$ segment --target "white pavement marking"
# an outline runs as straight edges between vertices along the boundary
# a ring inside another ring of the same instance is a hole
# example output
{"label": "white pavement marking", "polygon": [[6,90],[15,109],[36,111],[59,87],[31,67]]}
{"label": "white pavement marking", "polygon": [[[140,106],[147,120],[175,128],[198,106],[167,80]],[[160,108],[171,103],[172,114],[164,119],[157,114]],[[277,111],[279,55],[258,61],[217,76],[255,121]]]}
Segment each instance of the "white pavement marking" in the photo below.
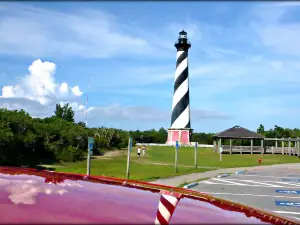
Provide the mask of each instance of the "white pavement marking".
{"label": "white pavement marking", "polygon": [[261,182],[250,180],[240,180],[240,181],[252,183],[257,184],[264,185],[272,187],[280,187],[282,186],[278,185],[269,184]]}
{"label": "white pavement marking", "polygon": [[212,178],[212,180],[220,181],[223,182],[236,185],[245,186],[246,184],[239,183],[235,182],[228,181],[226,178],[226,180],[217,178]]}
{"label": "white pavement marking", "polygon": [[296,217],[290,217],[297,220],[300,220],[300,218]]}
{"label": "white pavement marking", "polygon": [[[252,176],[257,177],[263,177],[278,178],[283,178],[294,179],[292,178],[297,179],[295,177],[291,177],[285,176],[281,177],[275,176],[259,175],[255,175],[243,174],[235,174],[238,176],[249,176],[250,178],[250,176],[254,177]],[[300,173],[299,176],[300,178]]]}
{"label": "white pavement marking", "polygon": [[287,214],[300,215],[300,212],[296,212],[282,211],[273,211],[273,212],[281,214]]}
{"label": "white pavement marking", "polygon": [[[272,181],[268,181],[260,182],[260,180],[256,181],[258,180],[248,180],[232,179],[227,179],[225,180],[240,181],[253,183],[266,185],[276,187],[280,187],[277,183],[282,184],[291,185],[300,187],[300,186],[299,182],[298,184],[291,182],[286,182]],[[272,184],[272,183],[276,183],[276,184]],[[269,183],[264,183],[267,182]]]}
{"label": "white pavement marking", "polygon": [[[283,184],[290,185],[298,187],[300,187],[300,184],[298,184],[290,182],[284,182],[274,181],[275,183]],[[265,182],[269,182],[271,181],[267,181]],[[272,181],[272,182],[273,182],[273,181]]]}
{"label": "white pavement marking", "polygon": [[[278,184],[289,185],[297,187],[300,187],[300,185],[299,183],[289,182],[271,181],[266,181],[262,182],[259,180],[243,180],[231,178],[221,179],[216,178],[212,178],[212,180],[215,180],[223,182],[230,183],[243,186],[248,185],[250,184],[239,183],[242,181],[243,182],[251,183],[268,186],[275,187],[283,187],[282,185],[278,185]],[[286,186],[289,188],[291,187]]]}
{"label": "white pavement marking", "polygon": [[[221,185],[236,186],[246,186],[251,187],[249,186],[254,187],[267,187],[272,188],[272,186],[256,185],[248,184],[232,183],[224,183],[218,182],[220,183],[207,181],[202,181],[200,182],[199,183],[199,184],[203,183],[208,184],[216,184]],[[282,188],[285,186],[277,186]]]}
{"label": "white pavement marking", "polygon": [[[300,197],[287,196],[283,196],[269,195],[262,195],[250,194],[246,194],[242,193],[244,194],[230,193],[224,193],[208,192],[202,192],[200,193],[204,193],[212,195],[229,195],[244,196],[249,196],[262,197],[266,197],[281,198],[287,198],[296,199],[300,199]],[[300,212],[299,213],[300,215]]]}
{"label": "white pavement marking", "polygon": [[[239,183],[228,181],[220,180],[219,182],[203,181],[198,182],[198,184],[214,184],[219,185],[236,186],[240,186],[257,187],[262,187],[275,188],[273,187],[281,188],[298,189],[299,189],[299,187],[285,186],[278,185],[276,186],[265,185],[253,184],[248,184],[250,183],[246,184]],[[224,183],[225,182],[227,183]]]}

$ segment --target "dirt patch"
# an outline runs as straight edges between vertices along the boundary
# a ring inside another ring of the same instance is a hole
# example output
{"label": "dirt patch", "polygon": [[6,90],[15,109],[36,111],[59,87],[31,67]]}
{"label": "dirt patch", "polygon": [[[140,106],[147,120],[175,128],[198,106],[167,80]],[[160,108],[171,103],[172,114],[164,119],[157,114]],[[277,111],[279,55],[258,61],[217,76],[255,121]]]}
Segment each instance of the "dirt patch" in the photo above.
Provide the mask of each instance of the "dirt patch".
{"label": "dirt patch", "polygon": [[121,156],[126,154],[126,150],[111,150],[113,151],[108,151],[103,154],[105,155],[99,156],[92,156],[93,159],[101,159],[106,160],[104,159],[108,160],[111,159],[115,157]]}

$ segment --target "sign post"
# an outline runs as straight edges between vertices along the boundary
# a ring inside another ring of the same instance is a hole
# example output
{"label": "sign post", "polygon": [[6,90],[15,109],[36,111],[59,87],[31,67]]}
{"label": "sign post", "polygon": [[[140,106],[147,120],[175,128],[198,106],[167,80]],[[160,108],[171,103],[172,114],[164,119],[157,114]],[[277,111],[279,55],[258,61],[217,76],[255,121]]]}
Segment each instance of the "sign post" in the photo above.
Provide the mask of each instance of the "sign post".
{"label": "sign post", "polygon": [[220,163],[222,160],[222,154],[223,150],[222,146],[220,146]]}
{"label": "sign post", "polygon": [[176,141],[175,152],[175,171],[177,174],[177,170],[178,158],[178,153],[179,143],[180,142]]}
{"label": "sign post", "polygon": [[92,152],[94,143],[94,138],[92,137],[88,137],[88,148],[87,163],[87,175],[90,175],[90,164]]}
{"label": "sign post", "polygon": [[127,164],[126,177],[127,181],[129,178],[130,164],[130,157],[132,145],[132,138],[129,138],[128,145],[128,149],[127,160]]}
{"label": "sign post", "polygon": [[195,167],[197,170],[197,154],[198,142],[195,142]]}

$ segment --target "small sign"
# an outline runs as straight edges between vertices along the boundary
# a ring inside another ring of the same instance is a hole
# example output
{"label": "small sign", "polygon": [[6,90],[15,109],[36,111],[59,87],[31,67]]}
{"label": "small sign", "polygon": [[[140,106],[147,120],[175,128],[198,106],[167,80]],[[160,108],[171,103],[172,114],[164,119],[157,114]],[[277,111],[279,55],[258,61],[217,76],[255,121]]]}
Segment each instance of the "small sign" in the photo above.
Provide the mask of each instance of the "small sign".
{"label": "small sign", "polygon": [[177,140],[176,142],[176,150],[178,150],[179,146],[179,142]]}
{"label": "small sign", "polygon": [[88,146],[89,150],[92,150],[93,148],[94,142],[94,138],[92,137],[88,137]]}
{"label": "small sign", "polygon": [[223,148],[221,146],[220,148],[220,153],[224,152],[223,151]]}
{"label": "small sign", "polygon": [[274,191],[278,193],[291,194],[300,194],[300,190],[281,190],[278,189]]}
{"label": "small sign", "polygon": [[282,201],[275,200],[276,207],[277,206],[287,206],[300,207],[300,202],[296,202]]}

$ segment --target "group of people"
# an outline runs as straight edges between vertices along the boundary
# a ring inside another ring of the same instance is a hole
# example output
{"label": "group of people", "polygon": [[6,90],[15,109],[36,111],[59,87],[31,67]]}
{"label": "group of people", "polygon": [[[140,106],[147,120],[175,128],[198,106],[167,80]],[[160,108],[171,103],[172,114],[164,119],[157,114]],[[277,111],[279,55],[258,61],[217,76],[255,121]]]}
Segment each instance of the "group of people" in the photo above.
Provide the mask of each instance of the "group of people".
{"label": "group of people", "polygon": [[[141,150],[140,145],[137,150],[137,154],[138,158],[140,158],[141,152]],[[146,147],[144,146],[142,147],[142,151],[143,157],[145,155],[146,151]]]}

